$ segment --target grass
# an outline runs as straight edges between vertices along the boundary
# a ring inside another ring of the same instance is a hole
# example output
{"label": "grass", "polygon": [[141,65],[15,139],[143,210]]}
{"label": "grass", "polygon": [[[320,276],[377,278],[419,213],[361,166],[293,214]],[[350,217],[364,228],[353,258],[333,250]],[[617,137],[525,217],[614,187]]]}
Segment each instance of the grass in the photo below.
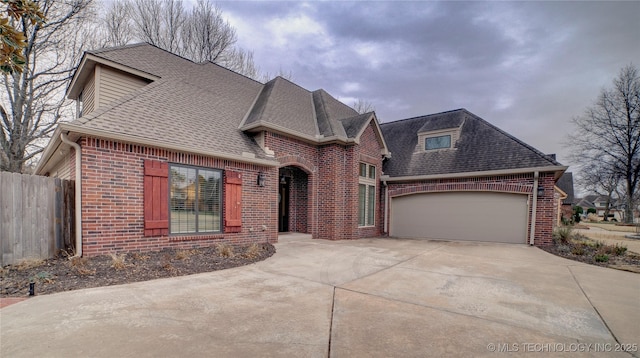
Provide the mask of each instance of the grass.
{"label": "grass", "polygon": [[22,259],[16,266],[16,270],[28,270],[30,269],[39,267],[45,264],[45,259],[33,258]]}
{"label": "grass", "polygon": [[612,231],[624,232],[635,233],[636,231],[636,227],[634,226],[630,226],[614,225],[617,223],[609,222],[602,222],[594,223],[588,222],[590,223],[584,223],[588,226],[591,226],[600,228],[605,230]]}
{"label": "grass", "polygon": [[175,258],[179,260],[186,260],[198,252],[195,250],[180,250],[175,253]]}

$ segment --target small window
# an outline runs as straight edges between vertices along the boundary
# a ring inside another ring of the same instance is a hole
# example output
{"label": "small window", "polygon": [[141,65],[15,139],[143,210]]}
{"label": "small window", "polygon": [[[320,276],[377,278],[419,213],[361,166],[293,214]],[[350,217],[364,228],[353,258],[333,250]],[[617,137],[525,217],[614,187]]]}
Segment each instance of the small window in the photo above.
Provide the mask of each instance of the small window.
{"label": "small window", "polygon": [[425,150],[430,150],[447,148],[451,148],[451,135],[441,135],[443,136],[430,137],[426,138],[425,141]]}
{"label": "small window", "polygon": [[365,163],[360,163],[360,167],[359,176],[362,177],[367,177],[367,164]]}
{"label": "small window", "polygon": [[365,163],[360,163],[360,173],[358,195],[358,224],[360,227],[371,226],[375,225],[376,190],[376,167]]}
{"label": "small window", "polygon": [[77,105],[77,118],[78,118],[82,117],[83,113],[83,92],[81,92],[78,97],[76,105]]}

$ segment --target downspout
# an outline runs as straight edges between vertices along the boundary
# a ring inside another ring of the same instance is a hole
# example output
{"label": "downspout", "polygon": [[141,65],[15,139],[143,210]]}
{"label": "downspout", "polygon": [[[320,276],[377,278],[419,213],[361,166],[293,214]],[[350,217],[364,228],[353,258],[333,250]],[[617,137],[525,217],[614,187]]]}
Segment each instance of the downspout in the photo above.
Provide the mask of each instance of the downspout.
{"label": "downspout", "polygon": [[75,161],[75,224],[75,237],[76,253],[74,257],[82,257],[82,216],[81,183],[82,179],[81,170],[81,149],[78,144],[69,140],[65,133],[61,133],[60,137],[63,143],[67,144],[73,147],[76,154]]}
{"label": "downspout", "polygon": [[388,234],[389,236],[388,227],[388,218],[389,202],[388,185],[386,181],[387,180],[382,180],[382,183],[384,187],[384,195],[385,201],[383,227],[384,233]]}
{"label": "downspout", "polygon": [[529,242],[532,247],[534,245],[534,241],[536,221],[537,203],[538,195],[539,173],[540,172],[536,171],[534,173],[533,196],[532,211],[531,219],[530,238]]}

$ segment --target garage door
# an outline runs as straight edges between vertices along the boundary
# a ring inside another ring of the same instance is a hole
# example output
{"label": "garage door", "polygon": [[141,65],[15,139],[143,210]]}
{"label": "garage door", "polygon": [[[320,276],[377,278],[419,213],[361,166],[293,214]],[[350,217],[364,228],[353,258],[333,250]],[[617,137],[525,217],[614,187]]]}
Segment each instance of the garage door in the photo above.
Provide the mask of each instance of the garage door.
{"label": "garage door", "polygon": [[502,242],[511,243],[526,243],[527,219],[528,213],[527,196],[518,194],[485,192],[453,192],[449,193],[439,193],[417,194],[392,198],[391,203],[390,234],[397,237],[410,238],[425,238],[455,240]]}

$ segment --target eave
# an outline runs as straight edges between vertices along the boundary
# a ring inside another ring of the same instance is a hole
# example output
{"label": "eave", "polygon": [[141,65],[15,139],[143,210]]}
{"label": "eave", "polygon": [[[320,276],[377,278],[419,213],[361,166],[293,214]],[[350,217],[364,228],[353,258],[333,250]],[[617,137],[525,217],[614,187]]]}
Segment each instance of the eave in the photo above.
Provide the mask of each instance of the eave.
{"label": "eave", "polygon": [[487,171],[464,172],[458,173],[449,173],[428,175],[402,176],[394,177],[387,175],[382,175],[381,180],[388,182],[402,182],[417,181],[442,179],[463,178],[479,177],[500,176],[516,174],[521,174],[539,172],[554,172],[556,181],[561,176],[568,167],[569,166],[546,166],[542,167],[536,167],[522,168],[506,169]]}

